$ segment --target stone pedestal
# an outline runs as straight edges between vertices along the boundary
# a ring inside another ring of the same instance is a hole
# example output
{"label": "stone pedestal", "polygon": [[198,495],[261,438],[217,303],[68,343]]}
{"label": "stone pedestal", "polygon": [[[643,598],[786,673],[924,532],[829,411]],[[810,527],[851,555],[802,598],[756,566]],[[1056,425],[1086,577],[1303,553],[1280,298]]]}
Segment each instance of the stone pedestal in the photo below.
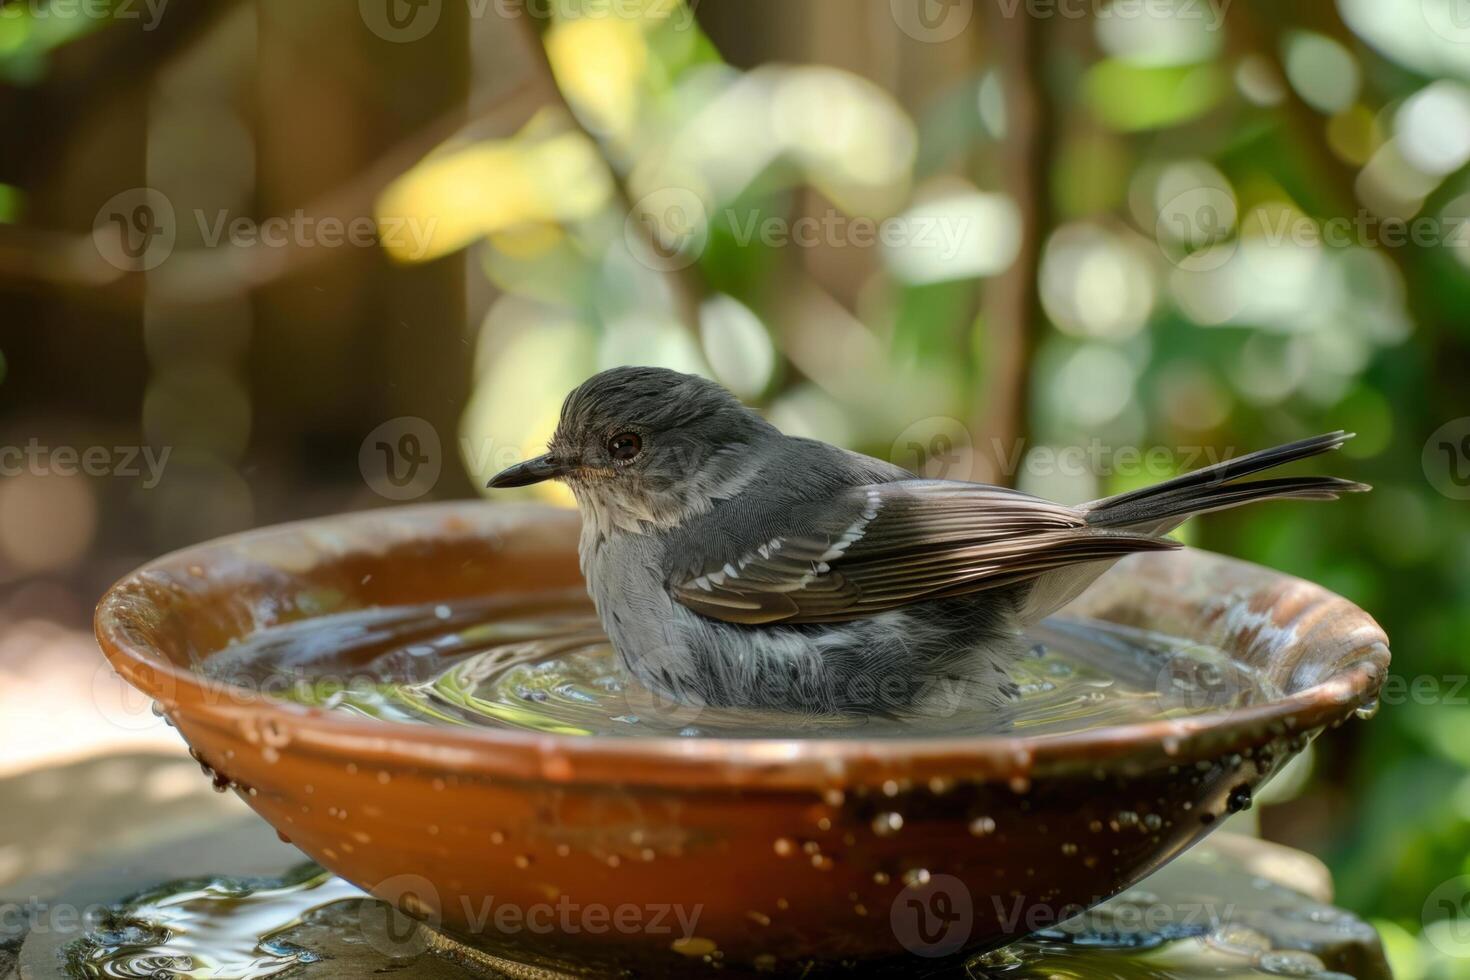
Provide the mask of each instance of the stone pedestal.
{"label": "stone pedestal", "polygon": [[[482,960],[424,933],[395,911],[327,874],[303,867],[303,856],[242,807],[189,789],[157,803],[151,819],[155,833],[141,835],[137,821],[151,817],[148,809],[96,806],[97,768],[109,762],[92,762],[73,769],[30,774],[0,785],[0,798],[18,800],[39,794],[50,800],[49,817],[13,827],[21,853],[43,851],[50,840],[86,841],[71,868],[55,853],[38,876],[1,883],[0,980],[57,980],[78,975],[66,962],[120,940],[104,910],[164,883],[193,879],[193,887],[166,889],[182,900],[154,899],[185,926],[186,942],[149,944],[146,930],[132,934],[135,960],[167,968],[172,956],[204,957],[224,976],[285,974],[304,978],[357,977],[389,972],[404,980],[449,980],[472,977],[550,978],[550,973]],[[1320,862],[1299,852],[1229,833],[1219,833],[1123,895],[1061,924],[1049,924],[1032,938],[974,960],[963,972],[933,975],[1045,980],[1056,975],[1157,980],[1283,976],[1370,980],[1390,977],[1375,931],[1355,916],[1332,906],[1330,878]],[[133,758],[110,761],[142,772],[141,787],[177,760]],[[225,879],[226,896],[200,895],[200,879]],[[234,923],[247,923],[267,935],[257,948],[254,934],[231,934]],[[915,957],[911,976],[924,976],[925,960]]]}

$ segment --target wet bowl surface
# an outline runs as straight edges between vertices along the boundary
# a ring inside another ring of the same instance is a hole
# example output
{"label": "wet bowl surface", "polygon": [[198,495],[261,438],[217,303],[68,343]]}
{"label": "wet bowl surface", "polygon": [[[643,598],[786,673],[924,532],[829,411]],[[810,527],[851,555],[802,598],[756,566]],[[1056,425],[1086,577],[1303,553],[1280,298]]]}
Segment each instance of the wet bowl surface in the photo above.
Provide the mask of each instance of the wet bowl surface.
{"label": "wet bowl surface", "polygon": [[98,606],[96,634],[115,670],[157,702],[206,768],[314,860],[447,934],[507,961],[537,965],[524,976],[588,975],[679,976],[718,964],[726,975],[814,975],[853,968],[905,976],[1003,944],[1120,892],[1203,837],[1320,731],[1372,706],[1388,665],[1387,639],[1368,615],[1316,585],[1195,550],[1132,557],[1119,564],[1066,611],[1216,646],[1284,692],[1275,700],[1226,711],[1056,735],[866,739],[603,738],[397,724],[289,703],[201,677],[191,666],[259,629],[321,614],[376,605],[446,602],[489,594],[530,595],[579,586],[576,514],[549,508],[456,503],[365,512],[255,531],[163,557],[117,583]]}

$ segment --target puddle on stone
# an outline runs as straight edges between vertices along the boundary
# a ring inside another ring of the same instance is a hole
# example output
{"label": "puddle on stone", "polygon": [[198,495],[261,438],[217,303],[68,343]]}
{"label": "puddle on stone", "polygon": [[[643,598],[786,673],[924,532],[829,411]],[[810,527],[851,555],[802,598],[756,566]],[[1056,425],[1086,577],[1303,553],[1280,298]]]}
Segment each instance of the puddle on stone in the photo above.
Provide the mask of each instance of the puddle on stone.
{"label": "puddle on stone", "polygon": [[516,728],[555,733],[610,736],[839,737],[891,737],[1016,732],[1043,735],[1189,715],[1259,703],[1277,696],[1268,684],[1218,650],[1166,636],[1101,622],[1052,619],[1025,637],[1030,651],[1010,673],[1020,692],[1014,704],[1003,711],[963,699],[963,689],[939,691],[931,709],[897,718],[808,716],[682,706],[656,697],[624,675],[580,592],[511,604],[501,599],[426,605],[374,607],[320,615],[265,629],[200,661],[201,672],[275,697],[396,722]]}
{"label": "puddle on stone", "polygon": [[1094,978],[1098,980],[1240,980],[1244,978],[1295,977],[1311,980],[1355,980],[1349,975],[1328,970],[1316,955],[1286,950],[1229,950],[1220,948],[1213,936],[1166,941],[1147,949],[1095,946],[1067,946],[1035,939],[1024,941],[972,961],[967,970],[971,979],[1002,978],[1009,980],[1054,980],[1061,978]]}
{"label": "puddle on stone", "polygon": [[[1051,980],[1056,977],[1093,977],[1111,980],[1182,980],[1200,978],[1303,977],[1312,980],[1354,980],[1352,975],[1334,970],[1350,968],[1363,980],[1388,977],[1375,930],[1356,916],[1254,872],[1240,843],[1219,849],[1207,842],[1114,898],[1017,943],[972,960],[968,968],[971,978],[1003,977],[1009,980]],[[1273,853],[1255,845],[1257,857]],[[1289,873],[1289,865],[1277,865],[1278,873]]]}
{"label": "puddle on stone", "polygon": [[67,973],[78,978],[148,978],[152,980],[256,980],[287,975],[368,976],[388,968],[398,977],[431,978],[465,976],[462,970],[425,955],[426,945],[409,918],[316,865],[305,865],[278,879],[217,878],[169,883],[111,909],[99,926],[66,950]]}
{"label": "puddle on stone", "polygon": [[282,938],[315,910],[362,896],[360,890],[312,865],[280,881],[257,881],[222,878],[165,886],[140,896],[112,912],[101,927],[68,951],[74,973],[88,977],[149,978],[209,978],[213,980],[255,980],[276,976],[319,956]]}

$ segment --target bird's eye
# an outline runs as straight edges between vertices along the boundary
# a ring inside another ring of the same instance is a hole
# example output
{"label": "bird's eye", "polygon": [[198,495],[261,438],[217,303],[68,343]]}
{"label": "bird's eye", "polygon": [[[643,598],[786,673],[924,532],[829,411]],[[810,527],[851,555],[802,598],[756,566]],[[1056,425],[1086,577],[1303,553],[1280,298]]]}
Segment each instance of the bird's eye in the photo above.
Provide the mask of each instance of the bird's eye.
{"label": "bird's eye", "polygon": [[629,462],[638,456],[642,447],[640,438],[636,433],[624,432],[613,436],[606,445],[612,459],[619,462]]}

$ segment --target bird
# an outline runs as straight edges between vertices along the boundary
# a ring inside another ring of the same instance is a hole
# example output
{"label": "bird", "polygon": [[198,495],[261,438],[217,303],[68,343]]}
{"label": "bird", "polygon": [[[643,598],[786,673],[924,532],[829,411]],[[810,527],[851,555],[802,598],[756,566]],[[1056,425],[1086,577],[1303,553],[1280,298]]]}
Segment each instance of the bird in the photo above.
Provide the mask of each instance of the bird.
{"label": "bird", "polygon": [[1337,449],[1351,436],[1342,430],[1229,459],[1160,483],[1073,507],[1000,486],[922,477],[898,465],[809,438],[788,436],[713,380],[658,367],[629,366],[598,372],[569,393],[545,454],[506,468],[488,482],[490,488],[512,488],[555,479],[568,485],[580,510],[579,560],[590,597],[620,665],[651,692],[685,706],[773,710],[820,716],[921,714],[963,702],[1001,708],[1018,696],[1009,671],[1026,652],[1025,630],[1067,604],[1124,555],[1180,548],[1167,534],[1192,516],[1268,499],[1328,500],[1368,486],[1335,477],[1297,476],[1235,482],[1252,474]]}

